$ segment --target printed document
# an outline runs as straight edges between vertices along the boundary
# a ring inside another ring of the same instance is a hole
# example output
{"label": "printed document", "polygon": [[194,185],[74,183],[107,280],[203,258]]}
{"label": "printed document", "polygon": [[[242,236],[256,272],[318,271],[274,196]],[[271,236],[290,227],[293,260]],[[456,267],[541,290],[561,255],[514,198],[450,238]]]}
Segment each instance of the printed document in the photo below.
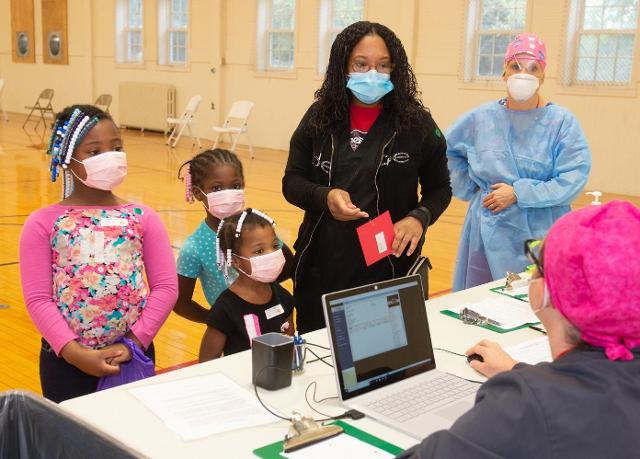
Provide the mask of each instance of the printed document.
{"label": "printed document", "polygon": [[274,416],[265,411],[253,394],[243,388],[221,373],[211,374],[133,388],[128,390],[184,440],[200,439],[210,435],[236,429],[261,425],[277,421]]}

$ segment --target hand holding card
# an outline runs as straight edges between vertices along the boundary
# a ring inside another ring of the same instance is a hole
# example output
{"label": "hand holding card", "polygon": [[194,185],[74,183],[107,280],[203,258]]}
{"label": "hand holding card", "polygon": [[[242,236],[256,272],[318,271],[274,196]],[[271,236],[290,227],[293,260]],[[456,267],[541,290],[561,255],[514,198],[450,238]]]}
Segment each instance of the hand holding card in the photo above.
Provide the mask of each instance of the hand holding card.
{"label": "hand holding card", "polygon": [[387,211],[376,218],[356,228],[367,266],[369,266],[392,253],[392,244],[394,240],[395,234],[389,211]]}

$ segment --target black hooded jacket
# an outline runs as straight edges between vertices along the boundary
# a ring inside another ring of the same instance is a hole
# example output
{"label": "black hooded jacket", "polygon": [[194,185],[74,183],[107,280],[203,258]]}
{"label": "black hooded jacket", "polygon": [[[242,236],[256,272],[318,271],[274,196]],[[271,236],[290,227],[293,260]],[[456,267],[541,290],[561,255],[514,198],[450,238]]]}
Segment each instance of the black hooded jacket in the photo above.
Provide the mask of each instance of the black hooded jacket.
{"label": "black hooded jacket", "polygon": [[[367,220],[340,222],[332,217],[327,205],[327,195],[332,188],[344,189],[350,194],[352,202],[374,218],[388,210],[394,223],[409,215],[418,218],[425,229],[436,221],[449,204],[452,196],[446,156],[446,141],[429,113],[424,111],[423,123],[419,126],[396,129],[389,114],[383,110],[355,152],[350,148],[350,124],[349,118],[328,132],[318,133],[310,126],[309,115],[316,105],[312,105],[303,118],[291,139],[289,156],[283,179],[283,193],[287,201],[306,211],[295,244],[294,289],[314,290],[318,303],[320,294],[389,278],[405,275],[421,248],[424,238],[411,258],[404,255],[399,258],[390,255],[367,268],[355,230]],[[295,301],[300,312],[300,301]]]}

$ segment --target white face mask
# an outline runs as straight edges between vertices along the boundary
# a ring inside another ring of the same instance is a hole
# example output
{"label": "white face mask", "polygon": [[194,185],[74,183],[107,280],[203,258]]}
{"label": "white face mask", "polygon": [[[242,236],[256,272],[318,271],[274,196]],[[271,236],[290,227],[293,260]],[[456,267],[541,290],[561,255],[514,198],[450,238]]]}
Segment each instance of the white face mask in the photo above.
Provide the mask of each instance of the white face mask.
{"label": "white face mask", "polygon": [[513,99],[520,102],[528,100],[535,94],[539,87],[539,82],[538,78],[532,75],[524,73],[518,73],[510,76],[507,80],[508,91]]}
{"label": "white face mask", "polygon": [[534,308],[530,301],[531,301],[531,294],[529,294],[529,298],[530,306],[532,307],[532,311],[536,314],[538,313],[547,307],[549,302],[550,302],[550,293],[547,286],[546,282],[543,277],[542,279],[543,285],[543,295],[542,304],[538,309]]}
{"label": "white face mask", "polygon": [[86,179],[83,180],[74,173],[75,178],[87,186],[91,188],[107,191],[111,191],[120,184],[121,184],[127,174],[127,166],[126,153],[119,151],[109,151],[86,159],[82,161],[72,158],[76,162],[83,164],[86,174]]}

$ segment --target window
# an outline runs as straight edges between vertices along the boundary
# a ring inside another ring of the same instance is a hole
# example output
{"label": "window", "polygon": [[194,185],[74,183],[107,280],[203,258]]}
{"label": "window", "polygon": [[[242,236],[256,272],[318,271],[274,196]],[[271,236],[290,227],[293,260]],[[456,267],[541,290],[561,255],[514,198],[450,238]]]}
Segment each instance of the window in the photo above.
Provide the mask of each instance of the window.
{"label": "window", "polygon": [[169,60],[170,64],[182,64],[186,63],[187,38],[188,20],[188,0],[171,0],[170,22],[169,37]]}
{"label": "window", "polygon": [[492,79],[499,78],[503,72],[504,55],[510,42],[514,39],[516,35],[524,31],[526,26],[528,0],[469,0],[469,13],[467,29],[467,50],[465,64],[465,81],[480,79]]}
{"label": "window", "polygon": [[573,53],[568,53],[571,60],[568,71],[569,79],[568,83],[582,85],[605,84],[622,85],[631,83],[633,58],[638,16],[638,0],[574,0],[574,19],[570,18],[569,22],[574,24],[574,28],[568,32],[575,37],[570,36],[568,41],[569,49],[574,49]]}
{"label": "window", "polygon": [[319,37],[318,70],[321,75],[325,72],[331,47],[336,37],[344,28],[353,23],[364,19],[364,0],[322,0],[321,4],[320,17]]}
{"label": "window", "polygon": [[296,4],[295,0],[261,0],[258,15],[258,69],[262,71],[269,70],[281,71],[294,69],[295,35],[295,16]]}
{"label": "window", "polygon": [[116,4],[116,60],[120,63],[141,63],[143,60],[143,0],[119,0]]}
{"label": "window", "polygon": [[158,5],[159,41],[158,40],[159,52],[159,63],[165,65],[186,65],[188,58],[188,36],[189,14],[189,0],[161,0]]}

